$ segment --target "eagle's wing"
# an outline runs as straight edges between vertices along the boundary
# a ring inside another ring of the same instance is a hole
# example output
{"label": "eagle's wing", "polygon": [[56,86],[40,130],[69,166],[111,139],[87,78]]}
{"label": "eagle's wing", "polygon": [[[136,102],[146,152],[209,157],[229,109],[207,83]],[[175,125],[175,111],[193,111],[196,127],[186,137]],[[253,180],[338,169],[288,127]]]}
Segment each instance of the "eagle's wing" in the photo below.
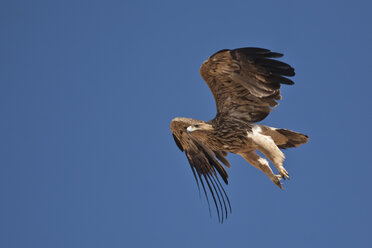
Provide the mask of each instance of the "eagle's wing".
{"label": "eagle's wing", "polygon": [[217,173],[218,173],[225,183],[228,184],[228,174],[224,168],[216,158],[230,168],[229,162],[223,157],[228,154],[224,152],[216,152],[212,150],[196,138],[188,134],[186,130],[188,126],[192,125],[200,121],[186,118],[175,118],[171,123],[171,128],[175,142],[180,150],[185,152],[199,189],[199,183],[201,185],[207,199],[209,210],[210,211],[208,196],[206,189],[208,187],[214,201],[216,207],[219,220],[223,222],[224,218],[227,218],[228,210],[229,208],[231,210],[229,199],[222,185],[219,180]]}
{"label": "eagle's wing", "polygon": [[275,58],[282,57],[282,54],[273,52],[269,50],[260,48],[241,48],[232,50],[222,50],[216,53],[203,63],[200,69],[200,73],[208,85],[215,99],[218,113],[235,117],[248,122],[257,122],[263,120],[277,104],[276,100],[281,100],[280,89],[280,84],[294,84],[293,81],[283,76],[295,76],[294,70],[290,65],[270,58]]}

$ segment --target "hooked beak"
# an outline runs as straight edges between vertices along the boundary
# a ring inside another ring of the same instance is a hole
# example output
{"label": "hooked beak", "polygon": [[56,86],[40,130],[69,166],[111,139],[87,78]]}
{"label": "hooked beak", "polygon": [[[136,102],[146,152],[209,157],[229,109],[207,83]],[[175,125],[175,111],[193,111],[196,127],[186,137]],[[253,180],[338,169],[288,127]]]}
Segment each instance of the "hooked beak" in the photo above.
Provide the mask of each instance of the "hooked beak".
{"label": "hooked beak", "polygon": [[187,127],[186,131],[188,132],[186,133],[189,133],[193,131],[193,130],[192,126],[188,126],[190,127]]}

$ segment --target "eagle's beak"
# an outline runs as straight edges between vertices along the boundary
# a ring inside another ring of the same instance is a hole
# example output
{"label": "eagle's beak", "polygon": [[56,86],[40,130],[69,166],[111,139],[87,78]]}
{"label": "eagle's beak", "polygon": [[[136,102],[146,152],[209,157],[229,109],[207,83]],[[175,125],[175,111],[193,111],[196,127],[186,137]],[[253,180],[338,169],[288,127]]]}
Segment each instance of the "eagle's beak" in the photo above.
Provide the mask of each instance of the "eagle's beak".
{"label": "eagle's beak", "polygon": [[186,133],[189,133],[193,131],[193,130],[192,126],[188,126],[190,127],[187,127],[186,131],[188,132]]}

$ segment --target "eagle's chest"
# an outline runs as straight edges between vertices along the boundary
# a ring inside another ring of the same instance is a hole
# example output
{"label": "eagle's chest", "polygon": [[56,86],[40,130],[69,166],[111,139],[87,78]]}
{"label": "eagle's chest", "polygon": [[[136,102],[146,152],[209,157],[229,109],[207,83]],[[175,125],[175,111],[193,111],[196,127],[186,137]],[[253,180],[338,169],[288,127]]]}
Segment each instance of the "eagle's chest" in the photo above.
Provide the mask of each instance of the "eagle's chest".
{"label": "eagle's chest", "polygon": [[223,125],[215,127],[214,132],[209,136],[208,141],[208,145],[214,150],[222,151],[237,152],[249,146],[250,140],[247,135],[251,128],[246,124],[244,125]]}

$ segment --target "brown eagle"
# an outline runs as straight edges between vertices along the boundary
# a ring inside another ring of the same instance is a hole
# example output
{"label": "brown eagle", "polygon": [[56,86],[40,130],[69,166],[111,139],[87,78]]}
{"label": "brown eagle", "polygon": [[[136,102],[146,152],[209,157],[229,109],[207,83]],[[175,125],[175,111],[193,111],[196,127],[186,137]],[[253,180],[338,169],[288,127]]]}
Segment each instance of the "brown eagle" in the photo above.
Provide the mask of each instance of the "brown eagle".
{"label": "brown eagle", "polygon": [[[264,119],[278,103],[276,101],[281,99],[280,88],[281,84],[294,85],[293,81],[287,78],[295,75],[294,68],[287,64],[274,59],[284,55],[266,49],[250,47],[231,50],[225,49],[214,54],[203,63],[200,69],[200,73],[214,96],[217,108],[217,113],[215,118],[209,121],[205,121],[186,118],[176,118],[171,121],[171,129],[175,141],[180,150],[184,151],[189,162],[199,188],[199,182],[202,187],[209,205],[208,195],[205,188],[209,189],[217,210],[217,214],[220,221],[227,217],[228,209],[231,211],[230,201],[217,175],[217,172],[224,182],[228,185],[228,174],[220,162],[230,169],[230,165],[226,157],[229,152],[240,155],[249,163],[266,174],[269,179],[281,189],[281,179],[289,179],[289,174],[283,166],[284,154],[280,149],[296,147],[308,141],[308,136],[303,134],[284,129],[273,128],[255,123]],[[267,160],[256,153],[257,150],[266,156],[274,165],[278,171],[278,175],[274,174]]]}

